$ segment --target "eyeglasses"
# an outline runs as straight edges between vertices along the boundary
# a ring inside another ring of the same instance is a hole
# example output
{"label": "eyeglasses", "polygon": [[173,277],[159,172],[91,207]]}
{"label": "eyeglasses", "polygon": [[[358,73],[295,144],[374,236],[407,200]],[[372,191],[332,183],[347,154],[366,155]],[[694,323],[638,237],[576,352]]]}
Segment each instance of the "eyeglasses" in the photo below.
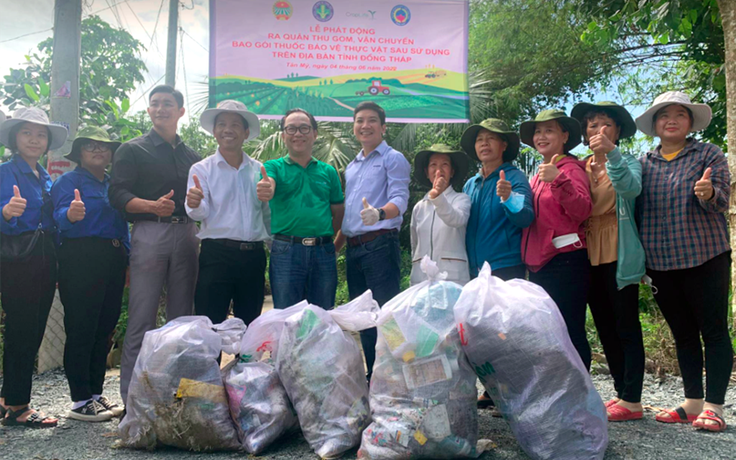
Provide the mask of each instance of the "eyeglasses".
{"label": "eyeglasses", "polygon": [[82,149],[92,152],[98,151],[99,152],[104,152],[110,150],[109,146],[107,144],[99,142],[87,142],[83,144],[82,145]]}
{"label": "eyeglasses", "polygon": [[312,130],[312,126],[308,125],[302,125],[298,127],[293,125],[288,125],[282,130],[285,132],[290,135],[294,135],[298,131],[303,134],[309,134]]}

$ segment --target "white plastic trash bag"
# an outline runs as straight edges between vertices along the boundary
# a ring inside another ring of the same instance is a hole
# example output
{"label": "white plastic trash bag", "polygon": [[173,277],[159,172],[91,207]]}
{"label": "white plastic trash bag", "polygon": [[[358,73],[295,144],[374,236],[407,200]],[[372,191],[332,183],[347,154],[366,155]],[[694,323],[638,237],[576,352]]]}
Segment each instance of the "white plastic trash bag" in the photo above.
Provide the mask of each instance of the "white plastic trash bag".
{"label": "white plastic trash bag", "polygon": [[232,416],[236,424],[239,440],[246,451],[255,455],[260,453],[277,439],[297,425],[297,416],[279,377],[273,362],[274,346],[278,341],[276,334],[280,334],[282,328],[275,325],[280,324],[295,310],[270,310],[252,322],[243,337],[239,348],[240,358],[224,368],[222,373]]}
{"label": "white plastic trash bag", "polygon": [[492,276],[490,266],[485,263],[478,277],[466,284],[455,308],[455,314],[464,349],[478,376],[507,421],[524,451],[533,459],[580,460],[602,459],[608,443],[606,409],[569,337],[565,323],[555,303],[541,287],[525,280],[515,279],[507,282]]}
{"label": "white plastic trash bag", "polygon": [[127,413],[118,428],[122,444],[128,447],[153,449],[159,444],[195,451],[238,450],[240,446],[230,413],[217,359],[221,352],[235,353],[246,326],[240,319],[232,318],[216,326],[205,316],[188,316],[175,319],[160,328],[146,333],[134,369],[129,389],[126,407]]}
{"label": "white plastic trash bag", "polygon": [[296,410],[303,434],[313,451],[322,458],[335,458],[359,444],[361,434],[369,422],[368,389],[362,355],[355,339],[347,331],[357,331],[374,327],[378,304],[372,299],[372,292],[368,291],[348,304],[329,311],[313,305],[304,306],[285,320],[276,355],[276,367],[282,382]]}
{"label": "white plastic trash bag", "polygon": [[428,280],[411,287],[384,305],[379,313],[376,358],[370,386],[370,402],[373,421],[363,434],[358,457],[369,459],[444,459],[474,457],[479,455],[477,444],[478,430],[476,377],[463,352],[453,310],[462,289],[460,285],[442,280],[444,273],[438,273],[437,265],[426,256],[421,263],[422,270],[428,275]]}

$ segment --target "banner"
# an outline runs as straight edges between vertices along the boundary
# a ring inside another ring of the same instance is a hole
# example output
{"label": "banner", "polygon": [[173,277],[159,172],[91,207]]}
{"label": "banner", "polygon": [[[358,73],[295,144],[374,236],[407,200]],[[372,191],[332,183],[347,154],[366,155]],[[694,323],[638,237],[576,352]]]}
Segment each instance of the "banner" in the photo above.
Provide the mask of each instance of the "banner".
{"label": "banner", "polygon": [[225,99],[238,99],[261,118],[278,119],[289,109],[300,107],[324,121],[352,121],[353,110],[361,101],[374,101],[384,108],[390,121],[405,122],[467,122],[469,118],[467,63],[468,0],[375,0],[368,2],[351,0],[210,0],[210,107]]}

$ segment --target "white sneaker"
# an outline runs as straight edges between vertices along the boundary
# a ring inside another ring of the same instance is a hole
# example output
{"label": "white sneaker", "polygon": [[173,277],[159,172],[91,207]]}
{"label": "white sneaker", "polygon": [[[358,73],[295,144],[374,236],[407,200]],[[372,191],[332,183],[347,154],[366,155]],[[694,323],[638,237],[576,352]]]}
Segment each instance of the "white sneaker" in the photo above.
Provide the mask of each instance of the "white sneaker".
{"label": "white sneaker", "polygon": [[100,396],[97,402],[105,409],[111,412],[114,417],[118,417],[122,415],[124,410],[121,406],[113,402],[104,396]]}
{"label": "white sneaker", "polygon": [[108,421],[113,418],[113,413],[108,410],[103,406],[94,400],[91,400],[83,406],[76,409],[73,409],[68,412],[67,417],[75,420],[91,422],[99,422]]}

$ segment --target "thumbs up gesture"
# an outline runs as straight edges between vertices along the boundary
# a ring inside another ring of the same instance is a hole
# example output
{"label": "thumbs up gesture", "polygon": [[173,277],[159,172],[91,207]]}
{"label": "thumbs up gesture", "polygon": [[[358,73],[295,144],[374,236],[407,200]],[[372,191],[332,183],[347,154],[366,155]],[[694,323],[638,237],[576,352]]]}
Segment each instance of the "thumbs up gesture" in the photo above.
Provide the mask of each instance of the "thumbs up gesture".
{"label": "thumbs up gesture", "polygon": [[22,216],[24,212],[26,207],[27,201],[21,197],[19,189],[17,185],[13,185],[13,191],[14,195],[9,201],[2,209],[2,214],[5,220],[8,221],[14,217],[18,217]]}
{"label": "thumbs up gesture", "polygon": [[192,187],[188,190],[186,198],[187,205],[191,208],[197,208],[199,207],[204,196],[203,190],[198,177],[195,173],[192,177],[194,183],[194,187]]}
{"label": "thumbs up gesture", "polygon": [[510,182],[506,180],[505,170],[501,170],[499,173],[499,179],[497,183],[497,196],[501,198],[504,202],[509,199],[512,190],[512,186]]}
{"label": "thumbs up gesture", "polygon": [[80,221],[84,219],[86,214],[86,209],[84,204],[81,199],[79,190],[75,188],[74,192],[75,198],[71,203],[67,212],[67,218],[69,222],[74,223]]}
{"label": "thumbs up gesture", "polygon": [[590,148],[593,152],[598,153],[606,154],[610,152],[616,148],[615,144],[609,139],[605,133],[606,126],[601,126],[601,127],[598,133],[592,136],[589,140],[589,144]]}
{"label": "thumbs up gesture", "polygon": [[267,172],[263,166],[261,166],[261,172],[262,178],[256,185],[257,198],[261,201],[266,202],[270,201],[273,197],[275,192],[275,181],[268,176]]}
{"label": "thumbs up gesture", "polygon": [[360,213],[363,224],[367,226],[371,226],[376,224],[379,220],[380,216],[379,210],[375,208],[368,203],[366,198],[362,198],[363,208]]}
{"label": "thumbs up gesture", "polygon": [[160,217],[164,217],[171,216],[175,209],[175,203],[171,199],[175,193],[172,189],[171,191],[154,202],[153,213]]}
{"label": "thumbs up gesture", "polygon": [[711,179],[712,170],[709,166],[705,171],[701,179],[697,181],[695,185],[694,190],[696,197],[703,201],[707,201],[711,199],[714,194],[714,190],[713,185]]}
{"label": "thumbs up gesture", "polygon": [[539,180],[550,183],[554,181],[560,173],[559,169],[557,168],[555,164],[560,156],[559,154],[555,154],[551,159],[549,163],[543,163],[539,165],[538,172]]}
{"label": "thumbs up gesture", "polygon": [[436,199],[440,195],[446,190],[448,186],[448,182],[441,174],[439,170],[437,170],[434,177],[433,182],[433,187],[431,191],[430,189],[429,196],[432,199]]}

